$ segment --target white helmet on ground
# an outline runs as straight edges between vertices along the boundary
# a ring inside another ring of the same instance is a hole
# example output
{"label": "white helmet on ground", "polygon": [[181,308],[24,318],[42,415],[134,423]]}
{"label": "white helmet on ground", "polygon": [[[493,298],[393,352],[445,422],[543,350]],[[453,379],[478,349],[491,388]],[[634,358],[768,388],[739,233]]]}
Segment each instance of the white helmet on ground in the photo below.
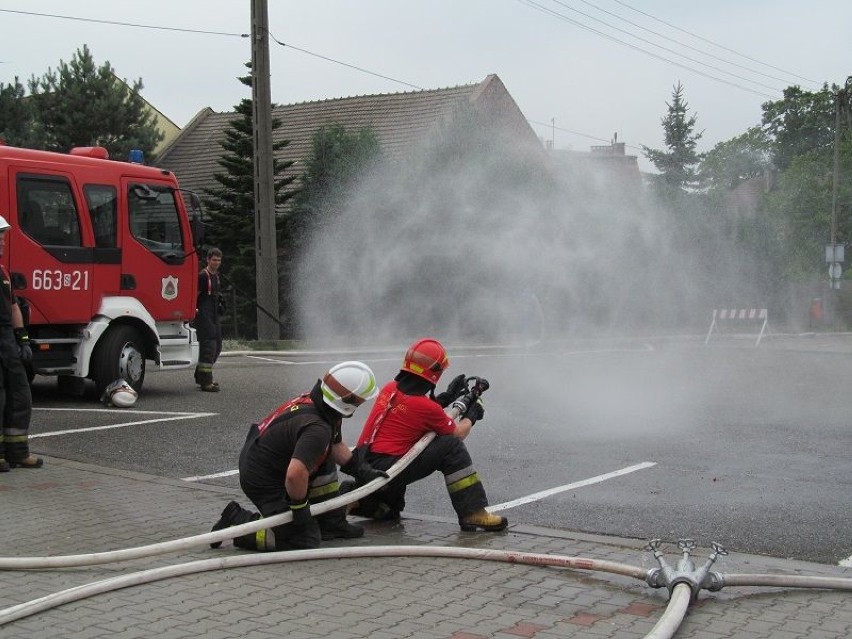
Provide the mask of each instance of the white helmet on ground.
{"label": "white helmet on ground", "polygon": [[356,361],[346,361],[334,366],[326,373],[321,382],[321,389],[324,402],[345,417],[351,416],[357,407],[367,401],[374,398],[379,392],[374,374],[366,364]]}
{"label": "white helmet on ground", "polygon": [[107,386],[101,399],[105,404],[120,407],[128,407],[133,406],[138,398],[138,394],[126,380],[122,379],[118,379]]}

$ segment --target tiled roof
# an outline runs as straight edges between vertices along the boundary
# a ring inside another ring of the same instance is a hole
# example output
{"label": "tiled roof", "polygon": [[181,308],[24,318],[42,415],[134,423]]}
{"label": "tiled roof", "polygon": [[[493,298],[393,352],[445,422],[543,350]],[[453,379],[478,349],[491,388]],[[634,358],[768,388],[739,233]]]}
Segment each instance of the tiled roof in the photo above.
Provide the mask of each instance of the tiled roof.
{"label": "tiled roof", "polygon": [[[538,144],[535,134],[497,76],[489,75],[480,83],[441,89],[340,98],[278,106],[273,111],[273,118],[280,120],[281,126],[273,132],[275,141],[289,140],[289,144],[277,153],[281,160],[305,161],[311,153],[311,138],[321,126],[337,123],[352,132],[369,126],[376,134],[383,152],[393,158],[400,157],[445,118],[451,117],[453,110],[463,103],[487,110],[504,124],[510,126],[525,140]],[[231,120],[237,116],[234,112],[218,113],[205,107],[160,154],[156,161],[157,166],[174,172],[183,188],[197,191],[218,186],[212,176],[223,171],[216,161],[224,153],[220,144]]]}

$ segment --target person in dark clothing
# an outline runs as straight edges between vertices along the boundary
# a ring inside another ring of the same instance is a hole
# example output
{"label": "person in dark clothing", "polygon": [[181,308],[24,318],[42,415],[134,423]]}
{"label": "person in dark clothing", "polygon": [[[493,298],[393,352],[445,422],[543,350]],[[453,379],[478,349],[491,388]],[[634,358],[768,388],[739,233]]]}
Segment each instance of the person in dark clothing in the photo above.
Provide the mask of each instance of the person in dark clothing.
{"label": "person in dark clothing", "polygon": [[198,334],[199,346],[199,359],[195,372],[195,381],[203,392],[219,392],[219,384],[213,380],[213,368],[222,350],[222,332],[220,320],[221,300],[221,285],[219,271],[223,257],[222,251],[214,247],[208,250],[206,258],[206,267],[199,272],[195,325]]}
{"label": "person in dark clothing", "polygon": [[[434,391],[441,374],[450,365],[445,349],[437,340],[426,338],[417,341],[408,348],[399,374],[383,387],[365,423],[354,454],[377,469],[389,469],[426,433],[433,431],[437,435],[416,458],[396,477],[377,491],[350,505],[351,514],[376,519],[398,519],[405,505],[405,492],[408,485],[439,471],[444,475],[445,483],[462,531],[501,531],[509,525],[506,518],[491,514],[486,509],[488,503],[485,491],[463,440],[470,433],[474,423],[485,415],[480,400],[470,403],[464,414],[454,420],[443,410],[466,392],[465,375],[459,375],[450,384],[446,391],[435,396]],[[357,482],[346,482],[344,492],[354,487]]]}
{"label": "person in dark clothing", "polygon": [[[229,503],[211,530],[215,531],[291,511],[294,519],[290,522],[234,538],[234,545],[241,548],[265,551],[315,548],[324,540],[361,537],[364,529],[346,522],[346,506],[313,517],[310,511],[310,503],[321,503],[339,495],[337,467],[365,483],[388,475],[356,460],[342,438],[341,429],[343,417],[350,417],[358,406],[376,396],[378,388],[371,368],[361,362],[347,361],[334,366],[316,383],[311,391],[282,404],[259,423],[251,426],[239,459],[240,483],[242,490],[260,512],[243,509],[236,500]],[[217,548],[221,542],[214,542],[211,547]]]}
{"label": "person in dark clothing", "polygon": [[[2,428],[0,432],[0,472],[7,472],[12,468],[39,468],[44,464],[42,459],[29,452],[28,437],[32,411],[32,397],[24,363],[32,360],[32,352],[22,314],[6,271],[0,265],[0,352],[0,412],[2,416]],[[0,217],[0,258],[3,253],[10,225],[4,217]]]}

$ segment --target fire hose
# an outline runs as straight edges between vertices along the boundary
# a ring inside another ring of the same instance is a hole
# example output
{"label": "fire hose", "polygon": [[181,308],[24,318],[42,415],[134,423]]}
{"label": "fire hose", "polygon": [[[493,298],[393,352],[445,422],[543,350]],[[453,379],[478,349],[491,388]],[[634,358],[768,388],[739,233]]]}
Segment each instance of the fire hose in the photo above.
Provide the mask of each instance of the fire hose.
{"label": "fire hose", "polygon": [[652,540],[647,549],[653,550],[662,568],[649,570],[627,564],[581,557],[499,550],[440,546],[386,546],[322,549],[260,553],[201,560],[140,571],[74,587],[0,610],[0,626],[69,603],[100,594],[170,578],[218,570],[314,560],[389,557],[429,557],[496,561],[505,563],[603,572],[640,579],[656,588],[668,586],[670,593],[667,607],[645,639],[671,639],[675,635],[698,591],[704,588],[715,591],[725,586],[762,586],[852,590],[852,579],[843,578],[773,574],[728,574],[710,573],[708,569],[717,556],[724,553],[714,543],[714,555],[697,571],[689,558],[689,552],[694,546],[690,540],[680,540],[677,545],[685,552],[675,571],[660,557],[658,540]]}
{"label": "fire hose", "polygon": [[[696,546],[693,540],[677,541],[683,556],[675,567],[668,565],[660,551],[660,540],[652,540],[645,549],[653,553],[661,567],[649,570],[626,564],[580,557],[498,550],[439,546],[386,546],[321,549],[250,554],[195,561],[136,572],[78,586],[0,610],[0,626],[75,601],[99,594],[168,578],[224,569],[314,560],[377,557],[433,557],[467,559],[606,572],[642,580],[654,588],[668,587],[669,599],[666,609],[645,639],[672,639],[679,628],[691,603],[702,589],[717,591],[726,586],[757,586],[831,589],[852,591],[852,578],[772,574],[723,574],[709,570],[716,559],[728,553],[718,544],[713,543],[713,552],[703,565],[696,568],[689,554]],[[72,567],[101,564],[153,556],[232,538],[289,522],[292,518],[290,511],[275,516],[218,531],[176,540],[127,549],[97,553],[48,557],[0,558],[0,569],[13,570]],[[397,476],[427,447],[436,434],[428,433],[388,470],[389,477],[377,479],[344,495],[311,507],[314,515],[341,507],[374,492]],[[448,414],[456,418],[489,387],[487,381],[468,377],[478,383],[447,409]]]}
{"label": "fire hose", "polygon": [[[131,548],[95,553],[42,557],[0,557],[0,570],[21,570],[89,566],[149,557],[187,549],[215,542],[219,542],[255,532],[264,528],[272,528],[292,521],[292,512],[287,512],[221,530],[169,541]],[[387,471],[389,477],[376,479],[347,493],[310,507],[311,514],[315,516],[345,506],[371,494],[388,483],[413,462],[435,437],[434,431],[422,436],[420,440]],[[490,387],[486,379],[477,377],[467,377],[463,394],[447,408],[447,413],[454,419],[464,414],[470,404],[478,399]]]}

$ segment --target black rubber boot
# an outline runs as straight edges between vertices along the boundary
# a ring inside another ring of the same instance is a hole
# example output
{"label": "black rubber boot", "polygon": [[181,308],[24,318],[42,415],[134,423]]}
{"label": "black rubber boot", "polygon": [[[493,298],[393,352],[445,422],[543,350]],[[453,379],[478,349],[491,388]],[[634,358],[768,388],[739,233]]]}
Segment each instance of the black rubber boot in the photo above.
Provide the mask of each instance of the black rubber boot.
{"label": "black rubber boot", "polygon": [[[252,550],[266,550],[266,528],[261,530],[234,538],[233,542],[235,547]],[[239,508],[232,518],[232,527],[261,519],[260,513],[256,513],[243,508]],[[258,539],[261,538],[264,542],[263,547],[259,547]]]}
{"label": "black rubber boot", "polygon": [[[223,510],[219,519],[211,528],[211,532],[215,532],[226,528],[232,526],[233,517],[242,510],[237,501],[230,501]],[[210,547],[214,549],[221,547],[222,541],[211,542]]]}
{"label": "black rubber boot", "polygon": [[342,507],[315,517],[319,526],[322,540],[327,541],[335,539],[352,539],[361,537],[365,534],[363,527],[349,523],[346,519],[346,508]]}

